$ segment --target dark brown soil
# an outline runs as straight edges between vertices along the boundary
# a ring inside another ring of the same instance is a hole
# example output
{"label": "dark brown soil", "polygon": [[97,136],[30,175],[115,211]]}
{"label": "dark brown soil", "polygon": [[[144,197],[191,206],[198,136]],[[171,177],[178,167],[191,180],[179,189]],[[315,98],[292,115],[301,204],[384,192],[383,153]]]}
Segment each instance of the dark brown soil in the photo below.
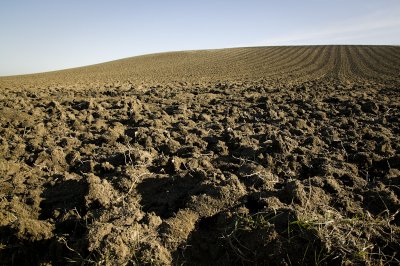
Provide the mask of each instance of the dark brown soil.
{"label": "dark brown soil", "polygon": [[[307,265],[398,264],[400,260],[400,77],[400,51],[398,47],[353,46],[320,46],[316,47],[249,48],[188,53],[164,54],[136,59],[149,70],[135,69],[124,60],[93,67],[29,76],[1,78],[0,83],[0,265],[63,265],[68,264],[133,265]],[[221,71],[210,63],[211,57],[227,64]],[[164,65],[166,59],[174,62],[174,71]],[[244,57],[251,68],[240,70]],[[115,71],[122,69],[121,76],[106,71],[107,67]],[[167,76],[172,70],[173,76],[167,81]]]}

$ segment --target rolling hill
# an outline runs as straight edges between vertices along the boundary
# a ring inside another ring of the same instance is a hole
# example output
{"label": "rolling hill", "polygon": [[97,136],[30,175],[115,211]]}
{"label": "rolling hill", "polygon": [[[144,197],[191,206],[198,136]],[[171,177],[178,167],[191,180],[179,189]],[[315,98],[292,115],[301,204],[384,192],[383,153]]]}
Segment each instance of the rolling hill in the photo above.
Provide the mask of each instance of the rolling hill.
{"label": "rolling hill", "polygon": [[192,82],[213,82],[235,80],[252,80],[263,79],[268,81],[285,80],[294,82],[301,81],[330,78],[356,82],[369,80],[388,81],[398,78],[400,69],[400,47],[396,46],[288,46],[286,47],[259,47],[173,52],[145,55],[84,67],[38,74],[0,78],[0,84],[41,84],[45,85],[70,84],[102,84],[120,82],[145,83]]}

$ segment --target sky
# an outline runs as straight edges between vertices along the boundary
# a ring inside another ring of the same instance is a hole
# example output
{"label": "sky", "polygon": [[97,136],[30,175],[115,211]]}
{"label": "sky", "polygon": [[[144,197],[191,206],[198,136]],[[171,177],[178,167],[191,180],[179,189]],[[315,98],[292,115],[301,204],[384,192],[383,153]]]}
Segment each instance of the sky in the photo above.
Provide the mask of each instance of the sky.
{"label": "sky", "polygon": [[200,1],[178,0],[140,1],[130,0],[0,0],[0,76],[32,73],[56,70],[99,63],[139,55],[158,52],[236,47],[282,45],[349,44],[375,44],[400,45],[400,0],[236,0],[204,0]]}

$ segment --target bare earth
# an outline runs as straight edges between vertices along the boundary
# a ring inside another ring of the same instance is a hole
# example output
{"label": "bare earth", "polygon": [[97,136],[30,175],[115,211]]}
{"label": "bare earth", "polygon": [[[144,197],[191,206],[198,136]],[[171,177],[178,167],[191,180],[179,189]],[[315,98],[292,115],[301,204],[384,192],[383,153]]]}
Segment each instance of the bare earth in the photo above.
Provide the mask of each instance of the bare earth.
{"label": "bare earth", "polygon": [[343,265],[359,264],[398,265],[400,258],[400,46],[299,46],[246,48],[164,53],[137,57],[81,68],[31,75],[0,78],[0,265],[63,265],[67,264],[134,265]]}

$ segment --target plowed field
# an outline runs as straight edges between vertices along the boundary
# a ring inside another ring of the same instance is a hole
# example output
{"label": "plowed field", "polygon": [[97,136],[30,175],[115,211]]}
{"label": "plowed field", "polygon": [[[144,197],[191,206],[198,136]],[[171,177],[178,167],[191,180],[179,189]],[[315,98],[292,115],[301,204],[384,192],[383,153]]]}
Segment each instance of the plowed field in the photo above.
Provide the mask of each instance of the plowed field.
{"label": "plowed field", "polygon": [[134,265],[307,265],[400,264],[400,46],[293,46],[289,47],[261,47],[163,53],[136,57],[80,68],[23,76],[0,77],[0,265],[63,265],[67,264]]}

